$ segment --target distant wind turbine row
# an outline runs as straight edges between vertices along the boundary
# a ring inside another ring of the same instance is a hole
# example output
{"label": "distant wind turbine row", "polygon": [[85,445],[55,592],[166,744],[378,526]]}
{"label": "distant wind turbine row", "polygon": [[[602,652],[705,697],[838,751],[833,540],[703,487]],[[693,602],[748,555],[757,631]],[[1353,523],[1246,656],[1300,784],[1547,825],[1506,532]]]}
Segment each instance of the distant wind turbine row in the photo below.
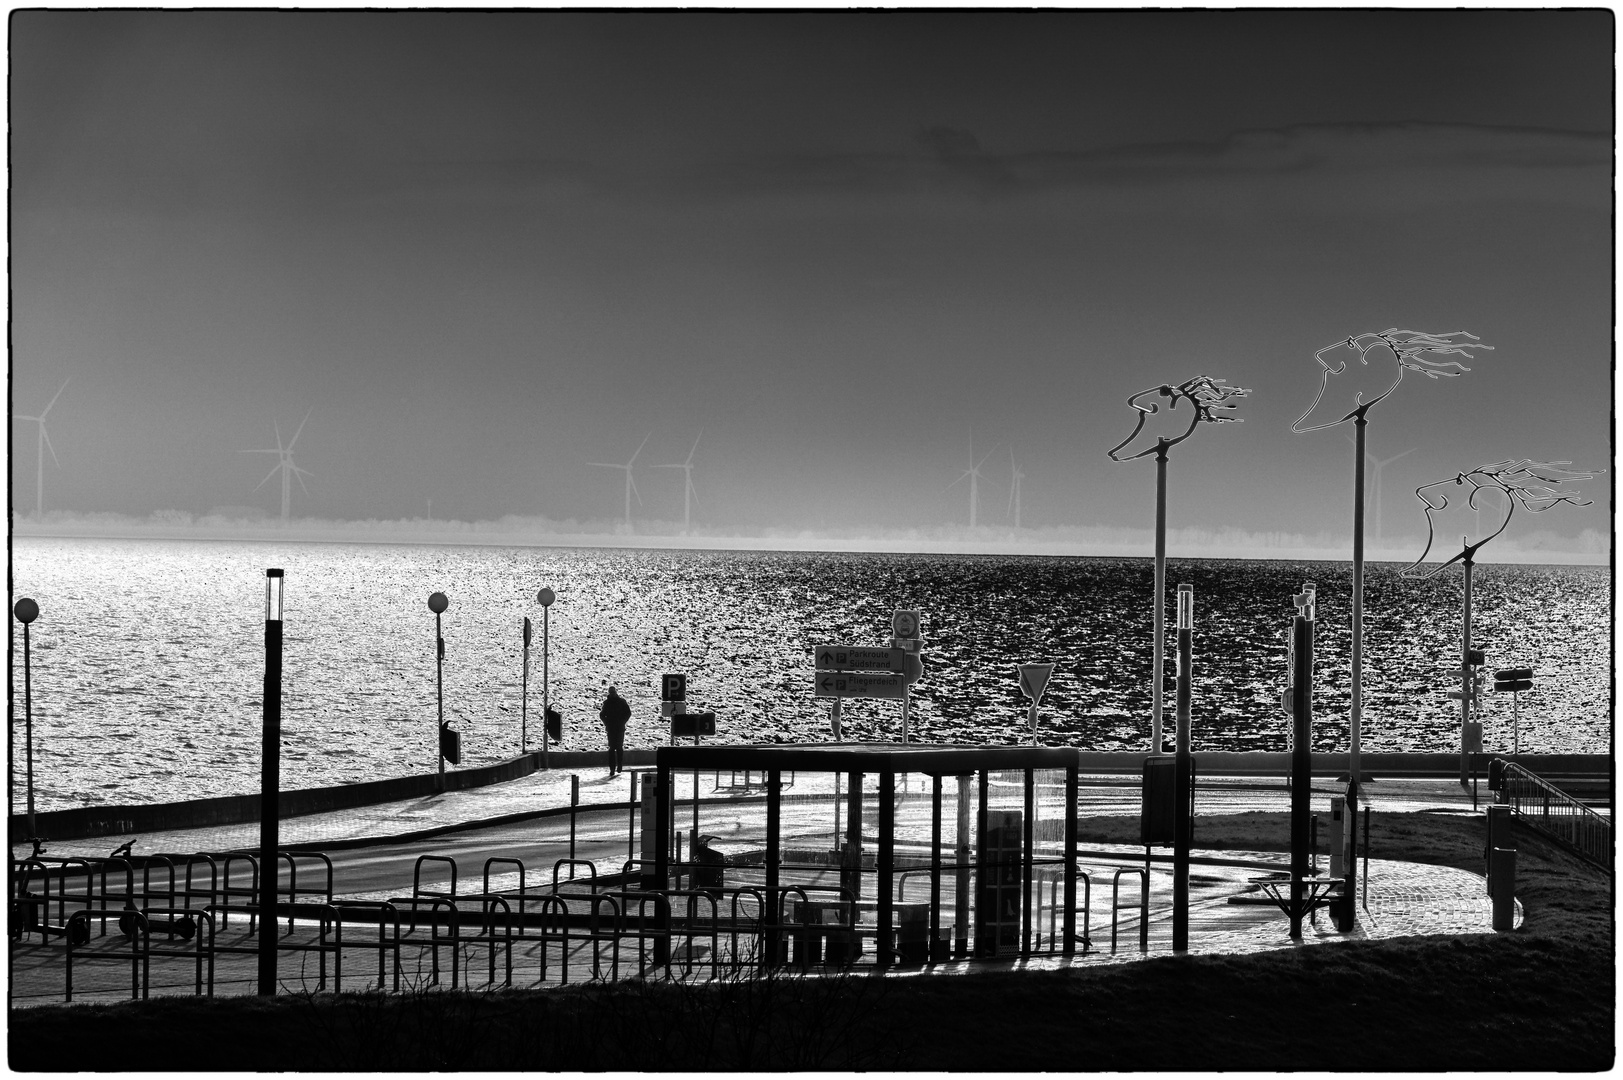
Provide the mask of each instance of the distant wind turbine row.
{"label": "distant wind turbine row", "polygon": [[273,449],[244,450],[245,453],[273,453],[278,455],[278,462],[254,490],[256,491],[280,472],[281,476],[281,521],[284,527],[288,524],[290,517],[291,485],[293,479],[297,477],[301,490],[308,494],[302,477],[314,475],[294,464],[293,448],[313,409],[311,409],[285,447],[282,445],[279,424],[273,420],[278,446]]}
{"label": "distant wind turbine row", "polygon": [[[642,503],[640,493],[636,488],[632,473],[634,463],[651,436],[650,432],[625,464],[614,463],[588,462],[590,466],[622,469],[625,473],[625,494],[624,519],[627,530],[632,528],[631,499],[635,494],[639,507]],[[653,467],[684,469],[684,531],[690,530],[692,503],[697,494],[692,480],[693,458],[702,434],[702,429],[696,437],[685,462],[661,464]]]}
{"label": "distant wind turbine row", "polygon": [[43,519],[43,457],[45,450],[49,449],[54,462],[60,469],[60,463],[49,440],[46,428],[46,416],[66,387],[69,380],[65,380],[61,387],[42,411],[36,416],[29,416],[14,414],[13,418],[37,423],[36,484],[36,517]]}

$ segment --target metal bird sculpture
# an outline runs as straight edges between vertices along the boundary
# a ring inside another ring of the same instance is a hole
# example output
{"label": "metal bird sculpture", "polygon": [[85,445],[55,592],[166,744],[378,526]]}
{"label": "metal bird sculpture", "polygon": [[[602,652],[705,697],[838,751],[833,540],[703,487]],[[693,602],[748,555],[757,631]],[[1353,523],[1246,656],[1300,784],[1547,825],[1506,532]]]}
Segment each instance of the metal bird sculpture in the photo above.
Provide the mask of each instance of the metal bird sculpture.
{"label": "metal bird sculpture", "polygon": [[[1380,332],[1350,336],[1314,353],[1322,369],[1321,388],[1309,408],[1292,426],[1291,431],[1299,433],[1323,429],[1352,419],[1389,395],[1402,380],[1405,370],[1413,370],[1431,378],[1456,377],[1470,370],[1457,360],[1435,360],[1432,356],[1456,355],[1471,358],[1470,349],[1493,349],[1465,330],[1436,335],[1393,327]],[[1336,384],[1334,393],[1329,393],[1333,379]]]}

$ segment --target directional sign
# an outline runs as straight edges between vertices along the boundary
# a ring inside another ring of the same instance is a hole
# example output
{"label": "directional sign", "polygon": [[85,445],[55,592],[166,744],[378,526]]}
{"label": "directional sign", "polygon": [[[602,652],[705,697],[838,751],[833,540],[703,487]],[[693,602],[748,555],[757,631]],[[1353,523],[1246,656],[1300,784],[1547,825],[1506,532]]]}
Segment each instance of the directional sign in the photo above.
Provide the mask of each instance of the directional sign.
{"label": "directional sign", "polygon": [[671,716],[671,736],[676,737],[714,736],[716,732],[715,712],[700,712],[696,713],[679,713]]}
{"label": "directional sign", "polygon": [[921,619],[921,613],[916,610],[894,609],[893,614],[893,636],[902,639],[912,639],[918,637]]}
{"label": "directional sign", "polygon": [[1497,670],[1494,676],[1496,680],[1508,681],[1532,679],[1534,673],[1532,667]]}
{"label": "directional sign", "polygon": [[1028,664],[1019,666],[1019,683],[1022,693],[1035,704],[1039,702],[1055,666],[1052,662],[1044,664]]}
{"label": "directional sign", "polygon": [[821,672],[814,676],[815,696],[840,698],[855,697],[902,699],[906,694],[907,685],[903,674],[871,674],[836,672]]}
{"label": "directional sign", "polygon": [[1532,689],[1533,684],[1530,679],[1517,679],[1513,680],[1495,680],[1494,687],[1495,692],[1520,692]]}
{"label": "directional sign", "polygon": [[863,648],[840,645],[818,646],[814,653],[814,665],[819,670],[846,670],[903,672],[904,668],[904,649]]}

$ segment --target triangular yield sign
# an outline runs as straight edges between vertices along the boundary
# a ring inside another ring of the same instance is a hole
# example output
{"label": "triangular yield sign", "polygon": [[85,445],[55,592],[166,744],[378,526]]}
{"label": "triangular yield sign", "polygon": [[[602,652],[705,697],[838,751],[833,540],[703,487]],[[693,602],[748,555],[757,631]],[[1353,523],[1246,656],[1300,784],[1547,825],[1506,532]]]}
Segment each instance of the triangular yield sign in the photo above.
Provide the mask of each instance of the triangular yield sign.
{"label": "triangular yield sign", "polygon": [[1046,687],[1055,665],[1051,663],[1044,664],[1026,664],[1019,667],[1019,680],[1022,693],[1035,703],[1039,701]]}

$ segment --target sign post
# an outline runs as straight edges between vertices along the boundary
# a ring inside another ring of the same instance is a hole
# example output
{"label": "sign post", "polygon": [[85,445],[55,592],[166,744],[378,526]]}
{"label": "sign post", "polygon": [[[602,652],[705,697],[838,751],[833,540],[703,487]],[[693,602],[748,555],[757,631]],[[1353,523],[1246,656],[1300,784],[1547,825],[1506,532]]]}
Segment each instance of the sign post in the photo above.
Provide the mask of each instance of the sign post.
{"label": "sign post", "polygon": [[[921,612],[910,609],[894,609],[893,614],[893,647],[915,655],[920,652],[922,640],[919,634],[921,623]],[[903,746],[909,743],[910,709],[910,695],[908,690],[911,680],[904,680],[902,692],[902,712],[901,739]]]}
{"label": "sign post", "polygon": [[1532,689],[1533,668],[1527,667],[1496,670],[1495,675],[1494,691],[1499,692],[1513,692],[1513,754],[1519,754],[1519,692]]}
{"label": "sign post", "polygon": [[1038,663],[1018,666],[1019,686],[1024,696],[1030,700],[1029,719],[1032,747],[1038,746],[1038,705],[1055,666],[1051,663]]}

